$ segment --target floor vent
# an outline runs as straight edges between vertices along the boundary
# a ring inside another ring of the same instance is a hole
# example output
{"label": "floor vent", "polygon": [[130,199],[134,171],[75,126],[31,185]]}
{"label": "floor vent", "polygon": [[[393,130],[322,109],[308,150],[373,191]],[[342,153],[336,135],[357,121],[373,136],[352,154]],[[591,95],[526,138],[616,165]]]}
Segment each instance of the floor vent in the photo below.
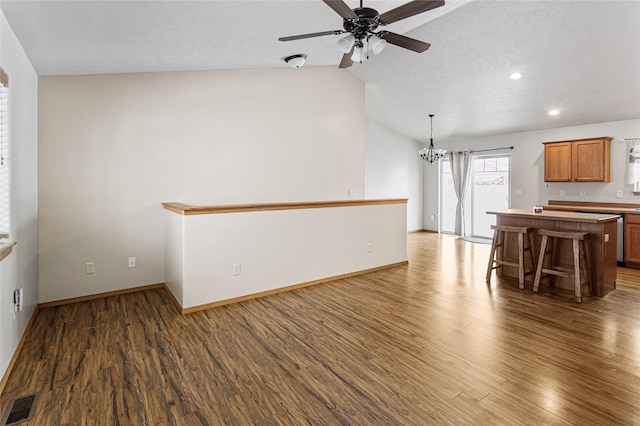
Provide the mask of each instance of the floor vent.
{"label": "floor vent", "polygon": [[36,393],[13,399],[10,403],[7,412],[3,418],[1,426],[9,426],[18,424],[30,420],[34,413],[39,394]]}

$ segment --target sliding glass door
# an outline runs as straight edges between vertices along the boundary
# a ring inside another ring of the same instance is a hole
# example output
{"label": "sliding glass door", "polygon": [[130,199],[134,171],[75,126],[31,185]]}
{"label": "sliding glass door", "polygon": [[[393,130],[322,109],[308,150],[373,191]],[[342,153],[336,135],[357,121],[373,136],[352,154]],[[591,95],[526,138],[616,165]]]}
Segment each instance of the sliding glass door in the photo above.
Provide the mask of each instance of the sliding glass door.
{"label": "sliding glass door", "polygon": [[473,156],[472,161],[472,175],[470,179],[471,188],[470,188],[471,214],[471,235],[475,237],[482,237],[491,238],[493,234],[491,227],[495,222],[495,216],[486,214],[487,210],[501,210],[508,209],[510,205],[510,155]]}
{"label": "sliding glass door", "polygon": [[[490,226],[495,223],[495,216],[485,214],[489,210],[501,210],[510,208],[510,154],[501,154],[499,155],[476,155],[472,156],[471,174],[465,202],[465,236],[492,238],[493,233]],[[449,159],[443,159],[440,165],[440,231],[444,233],[454,233],[455,223],[455,212],[457,200],[455,193]]]}

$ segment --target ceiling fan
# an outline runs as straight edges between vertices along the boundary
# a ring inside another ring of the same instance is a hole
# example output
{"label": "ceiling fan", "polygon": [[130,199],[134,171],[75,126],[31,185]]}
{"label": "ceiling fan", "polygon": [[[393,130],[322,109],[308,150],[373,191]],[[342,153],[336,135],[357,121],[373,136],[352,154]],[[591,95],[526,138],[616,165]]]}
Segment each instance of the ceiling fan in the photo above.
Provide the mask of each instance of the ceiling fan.
{"label": "ceiling fan", "polygon": [[366,44],[374,54],[380,53],[388,43],[420,53],[424,52],[430,47],[429,43],[384,30],[376,32],[377,28],[430,10],[445,5],[445,0],[415,0],[381,14],[373,8],[363,7],[362,0],[360,0],[360,7],[352,9],[342,0],[322,0],[343,18],[343,29],[312,33],[278,38],[281,41],[289,41],[329,35],[336,35],[348,33],[348,35],[338,41],[338,46],[344,54],[338,67],[343,68],[349,67],[355,62],[363,62],[367,53]]}

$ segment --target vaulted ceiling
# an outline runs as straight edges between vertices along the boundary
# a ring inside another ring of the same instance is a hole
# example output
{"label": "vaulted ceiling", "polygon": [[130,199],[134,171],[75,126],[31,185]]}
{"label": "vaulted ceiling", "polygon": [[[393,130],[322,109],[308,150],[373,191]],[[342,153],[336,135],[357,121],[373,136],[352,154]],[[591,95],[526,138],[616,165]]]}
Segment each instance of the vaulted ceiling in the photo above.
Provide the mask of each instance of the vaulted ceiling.
{"label": "vaulted ceiling", "polygon": [[[428,137],[428,113],[434,113],[434,137],[469,137],[640,118],[640,1],[486,1],[448,0],[444,7],[389,25],[386,29],[432,43],[429,51],[419,54],[390,45],[379,55],[346,70],[366,83],[367,115],[419,141]],[[277,37],[342,28],[342,19],[321,0],[277,1],[13,1],[1,0],[0,6],[39,75],[58,75],[286,67],[283,58],[291,54],[307,53],[307,66],[337,66],[342,54],[337,48],[338,35],[284,42]],[[402,4],[405,0],[365,1],[364,5],[383,12]],[[516,70],[524,75],[519,81],[508,78]],[[555,117],[546,113],[552,108],[560,111]],[[357,7],[359,2],[346,0],[350,7]]]}

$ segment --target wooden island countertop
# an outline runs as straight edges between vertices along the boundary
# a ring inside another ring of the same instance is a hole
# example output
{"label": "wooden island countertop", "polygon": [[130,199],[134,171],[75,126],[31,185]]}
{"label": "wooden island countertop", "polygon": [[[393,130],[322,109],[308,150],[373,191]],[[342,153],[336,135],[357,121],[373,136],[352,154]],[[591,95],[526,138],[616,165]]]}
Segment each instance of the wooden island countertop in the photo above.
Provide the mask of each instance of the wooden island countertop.
{"label": "wooden island countertop", "polygon": [[[538,261],[540,242],[538,234],[539,229],[568,232],[586,232],[590,235],[586,241],[589,260],[590,283],[593,295],[602,297],[615,289],[617,268],[616,257],[616,223],[619,215],[613,214],[601,214],[543,210],[541,213],[535,213],[531,210],[525,209],[510,209],[495,211],[487,211],[487,214],[496,214],[496,225],[523,226],[534,228],[533,252],[535,261]],[[558,248],[558,264],[572,265],[572,252],[569,241],[563,241]],[[505,257],[517,260],[518,246],[514,239],[505,241]],[[556,283],[558,287],[565,289],[573,289],[573,283],[567,279],[558,276]],[[503,275],[511,277],[517,277],[517,269],[504,266]]]}
{"label": "wooden island countertop", "polygon": [[507,209],[509,210],[487,211],[487,214],[506,215],[517,217],[529,217],[539,219],[543,219],[559,221],[572,222],[597,223],[603,223],[611,221],[617,221],[618,215],[606,214],[582,213],[571,211],[566,211],[544,210],[540,213],[535,213],[531,210],[523,209]]}

